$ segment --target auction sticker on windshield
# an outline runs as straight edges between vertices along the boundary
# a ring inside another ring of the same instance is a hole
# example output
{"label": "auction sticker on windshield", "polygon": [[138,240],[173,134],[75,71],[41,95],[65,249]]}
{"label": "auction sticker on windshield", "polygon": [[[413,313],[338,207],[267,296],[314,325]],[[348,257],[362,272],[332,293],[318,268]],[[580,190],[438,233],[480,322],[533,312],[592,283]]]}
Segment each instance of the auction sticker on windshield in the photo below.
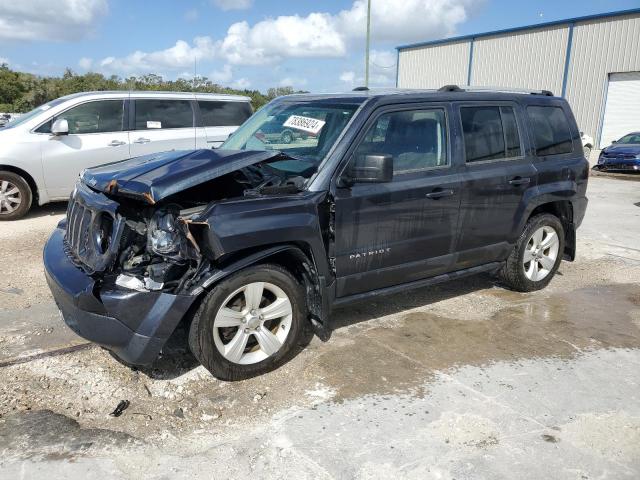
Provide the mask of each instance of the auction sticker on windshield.
{"label": "auction sticker on windshield", "polygon": [[322,129],[326,122],[324,121],[309,117],[300,116],[296,115],[291,115],[282,126],[301,130],[312,134],[316,134]]}

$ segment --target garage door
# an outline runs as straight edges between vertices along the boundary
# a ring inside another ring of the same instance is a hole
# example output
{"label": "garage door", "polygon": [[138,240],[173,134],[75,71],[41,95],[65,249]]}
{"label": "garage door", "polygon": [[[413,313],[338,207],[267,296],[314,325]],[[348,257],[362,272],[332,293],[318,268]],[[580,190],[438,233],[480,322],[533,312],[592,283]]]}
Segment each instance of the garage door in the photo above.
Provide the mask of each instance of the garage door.
{"label": "garage door", "polygon": [[624,135],[633,131],[640,131],[640,72],[628,72],[626,73],[620,73],[610,74],[608,87],[600,146],[603,147],[610,145],[613,140],[617,140]]}

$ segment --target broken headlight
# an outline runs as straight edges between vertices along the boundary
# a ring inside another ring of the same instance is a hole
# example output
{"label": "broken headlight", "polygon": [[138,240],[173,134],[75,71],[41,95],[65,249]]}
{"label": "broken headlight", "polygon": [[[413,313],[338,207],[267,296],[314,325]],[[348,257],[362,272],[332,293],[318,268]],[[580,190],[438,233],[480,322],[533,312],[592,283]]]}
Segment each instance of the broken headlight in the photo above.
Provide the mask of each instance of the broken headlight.
{"label": "broken headlight", "polygon": [[164,257],[170,257],[178,255],[180,251],[180,245],[182,240],[181,235],[176,226],[176,222],[178,215],[178,211],[171,209],[161,209],[156,212],[151,219],[148,229],[147,244],[147,249],[151,252]]}

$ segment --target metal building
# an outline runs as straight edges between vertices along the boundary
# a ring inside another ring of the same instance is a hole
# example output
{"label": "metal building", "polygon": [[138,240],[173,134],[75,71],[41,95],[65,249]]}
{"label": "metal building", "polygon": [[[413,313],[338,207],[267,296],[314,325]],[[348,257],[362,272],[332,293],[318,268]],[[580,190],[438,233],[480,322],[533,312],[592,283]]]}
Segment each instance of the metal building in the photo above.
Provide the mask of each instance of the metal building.
{"label": "metal building", "polygon": [[437,88],[449,84],[481,86],[494,86],[550,90],[567,98],[571,105],[581,130],[594,138],[597,147],[609,145],[612,141],[631,131],[640,131],[640,9],[633,9],[478,34],[425,42],[397,47],[398,55],[397,86],[401,88]]}

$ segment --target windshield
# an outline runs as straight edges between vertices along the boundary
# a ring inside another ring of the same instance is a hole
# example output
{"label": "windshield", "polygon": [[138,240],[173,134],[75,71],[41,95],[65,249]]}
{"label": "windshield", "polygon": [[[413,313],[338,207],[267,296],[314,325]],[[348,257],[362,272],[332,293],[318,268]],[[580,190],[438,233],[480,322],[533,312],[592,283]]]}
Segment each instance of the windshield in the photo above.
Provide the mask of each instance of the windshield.
{"label": "windshield", "polygon": [[640,144],[640,133],[632,133],[627,135],[626,135],[619,139],[616,143],[619,144]]}
{"label": "windshield", "polygon": [[267,105],[257,112],[230,137],[220,148],[234,150],[270,150],[281,152],[289,158],[272,162],[268,165],[285,173],[307,177],[311,176],[337,139],[359,106],[359,104],[350,103],[342,104],[314,101],[298,102],[280,101]]}
{"label": "windshield", "polygon": [[7,123],[4,128],[11,128],[17,126],[26,122],[38,115],[63,102],[67,100],[65,97],[53,100],[38,107],[32,110],[27,113],[23,114]]}

